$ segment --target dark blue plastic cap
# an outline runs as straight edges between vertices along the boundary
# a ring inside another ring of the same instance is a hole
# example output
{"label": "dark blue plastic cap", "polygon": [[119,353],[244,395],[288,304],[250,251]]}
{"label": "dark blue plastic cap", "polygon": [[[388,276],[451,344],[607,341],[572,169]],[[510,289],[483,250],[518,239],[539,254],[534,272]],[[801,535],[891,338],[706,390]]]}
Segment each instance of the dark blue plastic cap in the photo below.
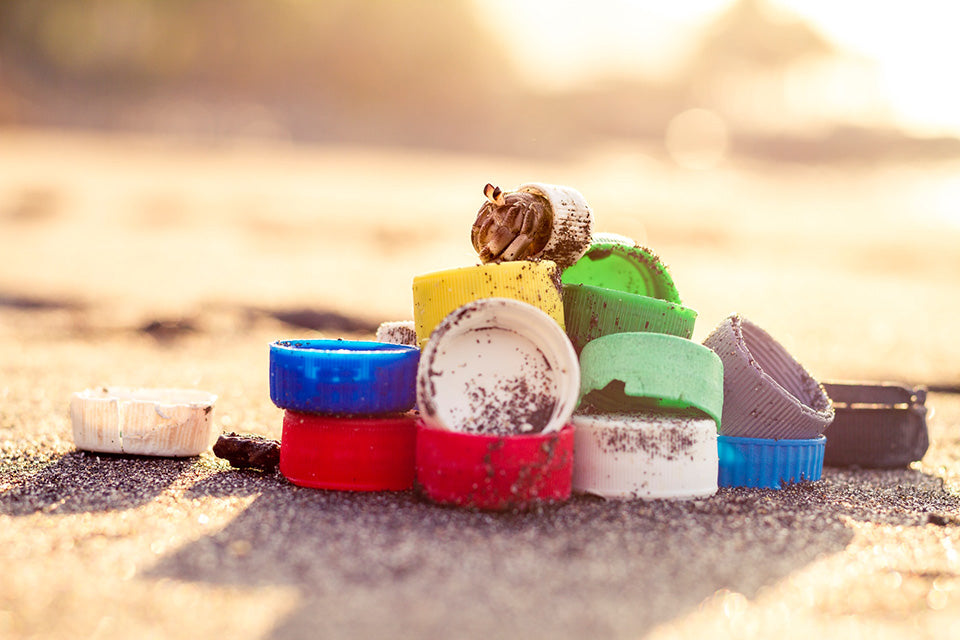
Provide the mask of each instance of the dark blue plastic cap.
{"label": "dark blue plastic cap", "polygon": [[746,487],[779,489],[788,484],[820,480],[822,473],[826,436],[813,439],[768,439],[725,436],[721,435],[717,437],[718,444],[719,466],[718,485],[722,487]]}
{"label": "dark blue plastic cap", "polygon": [[413,347],[368,341],[332,340],[317,340],[278,341],[270,344],[270,398],[278,407],[303,412],[333,415],[374,415],[409,411],[415,404],[416,375],[419,359],[419,350]]}

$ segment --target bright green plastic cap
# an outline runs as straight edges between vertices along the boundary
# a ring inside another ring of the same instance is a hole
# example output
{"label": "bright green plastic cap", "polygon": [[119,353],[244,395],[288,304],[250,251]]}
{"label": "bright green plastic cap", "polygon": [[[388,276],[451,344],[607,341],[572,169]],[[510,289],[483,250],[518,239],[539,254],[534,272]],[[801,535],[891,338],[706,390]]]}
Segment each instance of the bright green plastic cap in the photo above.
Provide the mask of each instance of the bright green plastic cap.
{"label": "bright green plastic cap", "polygon": [[683,338],[664,334],[632,332],[608,335],[589,342],[580,355],[581,375],[581,403],[589,405],[602,412],[634,412],[652,408],[683,410],[696,409],[713,418],[719,429],[723,405],[723,365],[718,355],[707,347]]}
{"label": "bright green plastic cap", "polygon": [[584,256],[571,266],[563,271],[561,278],[563,284],[586,284],[666,300],[671,302],[680,303],[681,299],[671,276],[666,267],[651,250],[638,246],[614,242],[599,242],[591,245]]}

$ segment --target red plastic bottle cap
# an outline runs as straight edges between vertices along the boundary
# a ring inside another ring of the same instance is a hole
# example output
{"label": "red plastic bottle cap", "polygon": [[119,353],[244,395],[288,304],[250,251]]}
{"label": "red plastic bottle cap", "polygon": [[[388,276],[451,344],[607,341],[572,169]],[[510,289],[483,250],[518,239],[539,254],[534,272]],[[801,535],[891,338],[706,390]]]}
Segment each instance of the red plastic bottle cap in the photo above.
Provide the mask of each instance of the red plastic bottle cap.
{"label": "red plastic bottle cap", "polygon": [[529,509],[536,506],[566,501],[571,496],[573,463],[574,429],[572,424],[552,433],[508,436],[464,433],[429,427],[421,422],[417,427],[416,468],[417,481],[425,496],[438,503],[487,510]]}
{"label": "red plastic bottle cap", "polygon": [[280,472],[291,482],[300,486],[324,489],[360,491],[397,491],[411,488],[414,480],[417,417],[414,412],[386,417],[362,418],[336,417],[286,410],[284,415],[280,454]]}

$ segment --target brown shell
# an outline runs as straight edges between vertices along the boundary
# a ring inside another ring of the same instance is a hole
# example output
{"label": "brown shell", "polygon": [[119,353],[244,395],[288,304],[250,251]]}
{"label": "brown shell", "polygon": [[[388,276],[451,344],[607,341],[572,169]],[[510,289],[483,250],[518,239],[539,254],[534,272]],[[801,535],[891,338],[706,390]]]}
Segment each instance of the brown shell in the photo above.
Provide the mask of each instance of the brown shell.
{"label": "brown shell", "polygon": [[536,258],[544,249],[551,235],[553,226],[553,215],[549,202],[541,196],[527,192],[514,192],[504,195],[497,194],[496,201],[486,201],[480,209],[472,228],[471,238],[473,246],[483,263]]}

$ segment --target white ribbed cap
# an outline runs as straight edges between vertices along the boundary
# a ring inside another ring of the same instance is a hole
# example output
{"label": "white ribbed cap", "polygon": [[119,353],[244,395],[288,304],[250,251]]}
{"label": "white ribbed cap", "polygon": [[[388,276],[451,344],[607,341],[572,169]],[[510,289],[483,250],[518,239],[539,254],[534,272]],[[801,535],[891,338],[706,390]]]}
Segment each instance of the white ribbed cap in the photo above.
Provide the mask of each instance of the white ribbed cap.
{"label": "white ribbed cap", "polygon": [[549,239],[542,252],[537,257],[555,262],[562,269],[568,267],[584,255],[591,243],[593,224],[593,215],[591,209],[580,192],[570,187],[540,183],[527,183],[518,187],[516,191],[525,191],[543,196],[550,204],[553,216],[553,228]]}
{"label": "white ribbed cap", "polygon": [[381,323],[378,328],[376,334],[376,342],[418,347],[418,344],[415,323],[412,319],[405,321],[390,321]]}
{"label": "white ribbed cap", "polygon": [[101,452],[161,456],[195,456],[208,449],[217,438],[211,417],[217,395],[200,390],[105,387],[74,393],[71,399],[70,410],[75,444],[79,449]]}
{"label": "white ribbed cap", "polygon": [[575,429],[575,443],[573,485],[575,491],[616,499],[688,499],[713,495],[717,491],[718,459],[716,424],[713,419],[683,414],[648,411],[635,414],[576,414],[572,419]]}

